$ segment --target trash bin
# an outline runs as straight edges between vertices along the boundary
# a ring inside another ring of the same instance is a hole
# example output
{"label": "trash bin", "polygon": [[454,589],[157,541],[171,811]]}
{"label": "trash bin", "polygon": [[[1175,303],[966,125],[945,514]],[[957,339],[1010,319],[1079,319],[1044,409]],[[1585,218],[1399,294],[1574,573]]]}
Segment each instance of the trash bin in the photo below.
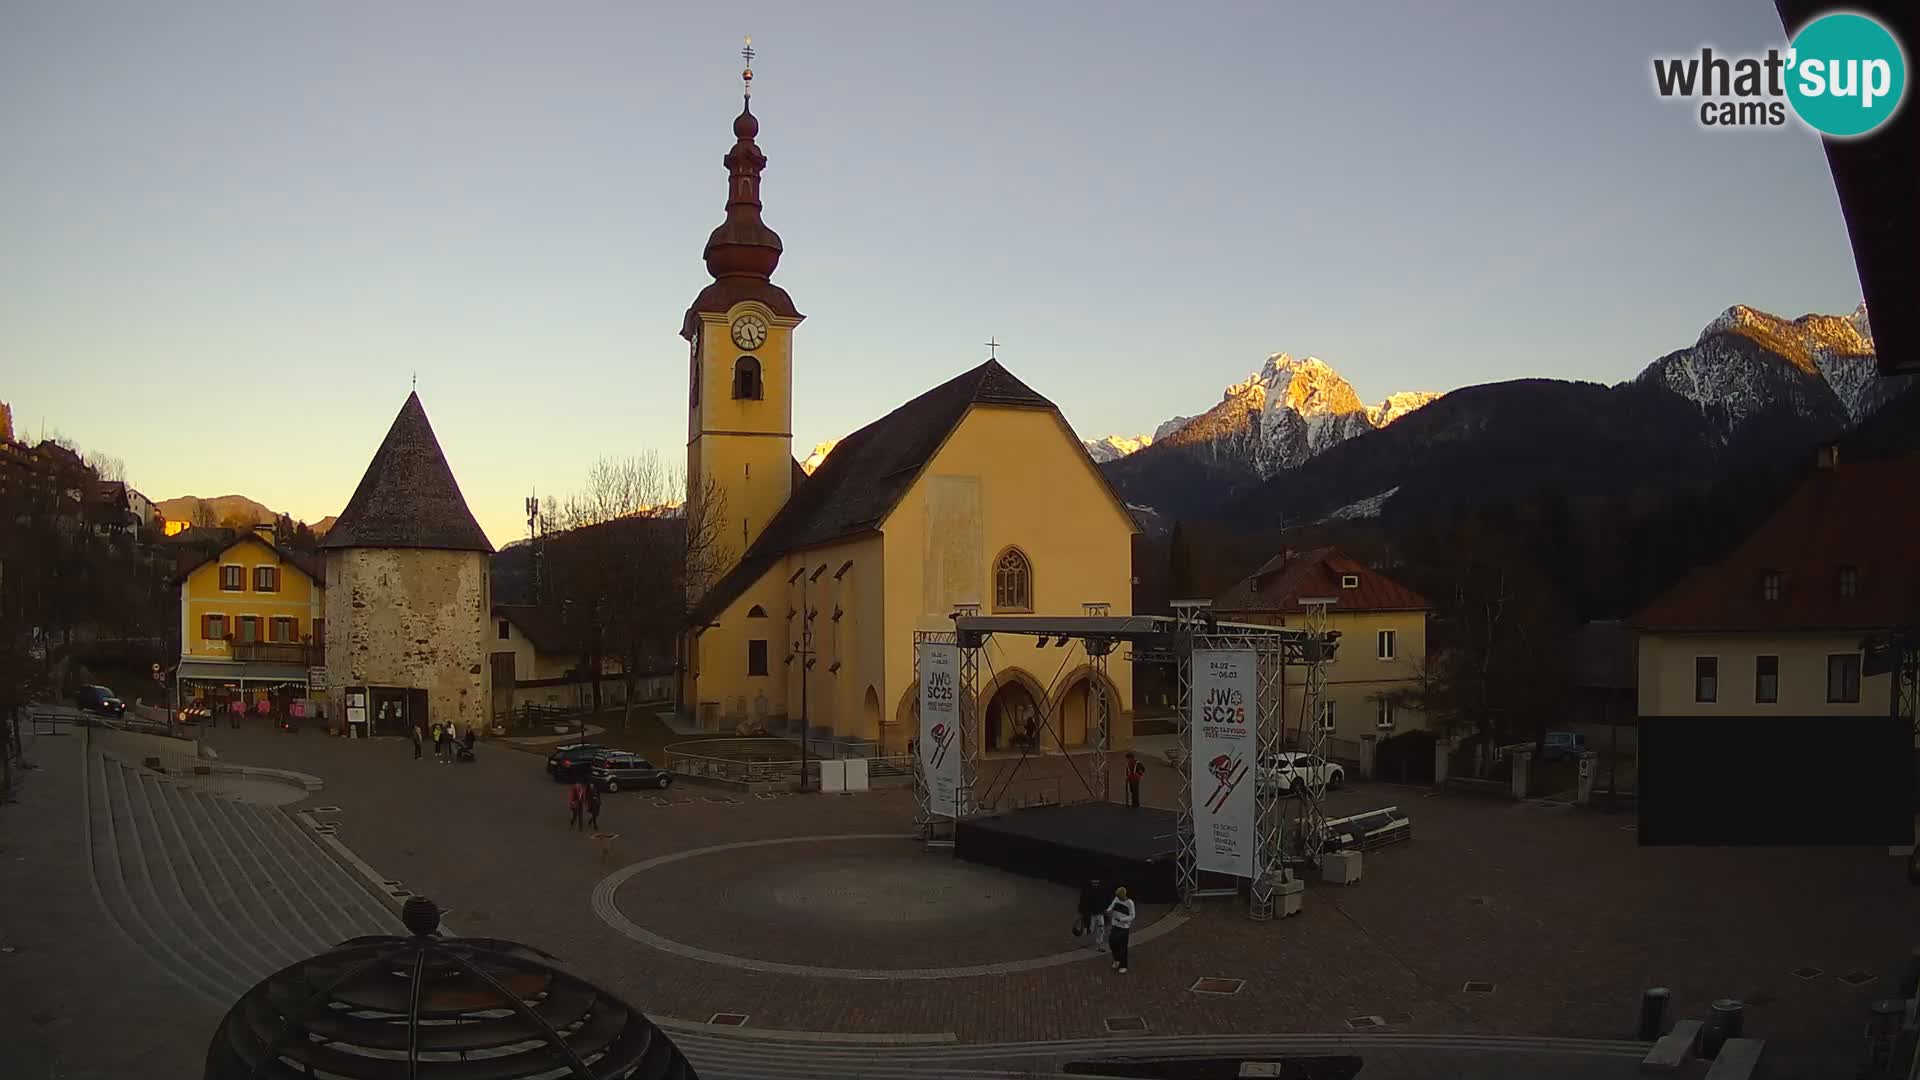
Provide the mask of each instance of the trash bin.
{"label": "trash bin", "polygon": [[1740,1037],[1742,1032],[1744,1006],[1740,1001],[1729,998],[1715,1001],[1702,1030],[1701,1055],[1709,1060],[1715,1058],[1727,1039]]}

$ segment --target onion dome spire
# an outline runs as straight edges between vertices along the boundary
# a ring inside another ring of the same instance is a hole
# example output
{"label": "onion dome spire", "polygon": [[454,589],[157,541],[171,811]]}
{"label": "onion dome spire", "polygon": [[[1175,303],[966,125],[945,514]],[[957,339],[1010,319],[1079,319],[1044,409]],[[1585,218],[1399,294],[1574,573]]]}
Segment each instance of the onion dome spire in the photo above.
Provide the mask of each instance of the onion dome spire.
{"label": "onion dome spire", "polygon": [[752,62],[755,55],[749,34],[741,54],[746,63],[743,73],[743,111],[732,124],[736,142],[723,160],[730,177],[725,221],[711,233],[703,255],[708,271],[716,280],[727,277],[768,279],[777,266],[783,249],[780,237],[761,220],[760,179],[768,160],[754,142],[760,126],[751,112]]}

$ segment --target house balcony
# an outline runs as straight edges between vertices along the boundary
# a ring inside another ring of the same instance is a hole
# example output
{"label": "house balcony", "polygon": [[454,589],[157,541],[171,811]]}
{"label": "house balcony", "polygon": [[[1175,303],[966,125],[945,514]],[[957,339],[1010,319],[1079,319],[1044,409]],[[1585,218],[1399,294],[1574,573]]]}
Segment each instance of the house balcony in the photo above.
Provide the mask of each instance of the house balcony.
{"label": "house balcony", "polygon": [[323,650],[317,646],[302,643],[242,642],[235,641],[229,644],[230,658],[238,662],[291,664],[310,667],[324,665]]}

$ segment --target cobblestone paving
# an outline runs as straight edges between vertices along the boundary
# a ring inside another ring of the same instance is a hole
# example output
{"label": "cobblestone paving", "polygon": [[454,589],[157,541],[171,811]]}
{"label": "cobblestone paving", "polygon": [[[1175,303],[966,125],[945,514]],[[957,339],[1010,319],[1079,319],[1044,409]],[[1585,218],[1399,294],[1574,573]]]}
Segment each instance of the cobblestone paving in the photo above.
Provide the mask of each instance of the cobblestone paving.
{"label": "cobblestone paving", "polygon": [[[748,1013],[752,1028],[954,1033],[964,1040],[1038,1040],[1101,1035],[1107,1016],[1147,1015],[1156,1033],[1345,1032],[1350,1016],[1393,1017],[1392,1031],[1627,1037],[1642,987],[1670,985],[1677,1015],[1699,1017],[1722,995],[1749,1001],[1748,1033],[1791,1047],[1852,1053],[1867,1002],[1885,995],[1913,941],[1914,891],[1885,849],[1638,849],[1626,817],[1460,797],[1426,798],[1420,789],[1359,785],[1336,796],[1333,814],[1398,803],[1414,817],[1414,841],[1367,855],[1363,882],[1350,887],[1312,885],[1302,915],[1265,924],[1248,921],[1241,906],[1221,900],[1138,953],[1127,977],[1084,963],[992,977],[906,983],[829,980],[730,969],[659,952],[624,938],[592,913],[593,887],[617,867],[662,854],[742,840],[905,831],[913,813],[909,791],[707,803],[696,784],[677,785],[667,806],[636,792],[607,797],[603,827],[620,835],[611,861],[566,827],[565,788],[546,779],[539,756],[487,745],[474,765],[415,762],[406,743],[219,731],[214,743],[228,759],[324,775],[323,801],[339,805],[340,837],[379,870],[454,910],[449,921],[463,932],[518,938],[551,951],[655,1014],[702,1021],[715,1012]],[[1045,886],[1011,881],[1007,889],[1046,913],[979,914],[957,920],[953,941],[919,943],[830,896],[828,883],[860,872],[850,851],[794,845],[769,848],[760,861],[729,858],[620,893],[621,911],[666,933],[818,966],[882,966],[958,956],[999,957],[1042,944],[1050,920],[1064,942],[1071,904]],[[897,851],[875,844],[870,871],[879,888],[897,888],[901,866],[930,858],[905,841]],[[1247,980],[1236,995],[1199,995],[1187,989],[1203,975]],[[1148,803],[1171,804],[1172,776],[1164,767],[1149,774]],[[1878,975],[1858,988],[1834,977],[1858,969]],[[1469,979],[1494,983],[1492,994],[1462,993]],[[1829,973],[1808,981],[1788,974],[1805,966]]]}

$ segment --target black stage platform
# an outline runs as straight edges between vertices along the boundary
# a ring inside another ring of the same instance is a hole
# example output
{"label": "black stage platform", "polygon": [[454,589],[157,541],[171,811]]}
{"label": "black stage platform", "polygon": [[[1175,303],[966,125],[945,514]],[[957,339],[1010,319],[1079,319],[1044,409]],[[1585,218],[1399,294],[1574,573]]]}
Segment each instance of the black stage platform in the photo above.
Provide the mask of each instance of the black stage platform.
{"label": "black stage platform", "polygon": [[1125,885],[1132,896],[1144,903],[1172,903],[1178,899],[1176,873],[1178,848],[1177,815],[1174,811],[1106,803],[1024,808],[961,819],[955,831],[955,854],[962,859],[1078,888],[1090,878],[1098,878],[1109,888]]}

